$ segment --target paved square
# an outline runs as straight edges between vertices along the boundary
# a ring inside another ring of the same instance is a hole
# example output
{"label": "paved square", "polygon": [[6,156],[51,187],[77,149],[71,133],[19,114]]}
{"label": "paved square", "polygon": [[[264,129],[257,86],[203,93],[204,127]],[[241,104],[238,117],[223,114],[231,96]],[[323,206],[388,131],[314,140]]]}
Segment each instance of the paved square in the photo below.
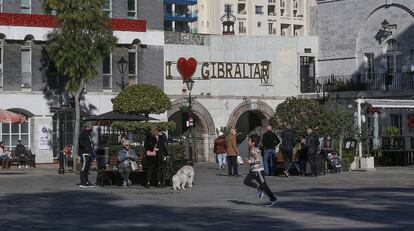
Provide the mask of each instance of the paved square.
{"label": "paved square", "polygon": [[136,186],[126,189],[114,186],[83,189],[76,186],[80,176],[73,174],[58,175],[55,169],[16,169],[0,171],[0,230],[152,230],[342,230],[414,230],[413,212],[414,208],[414,167],[395,167],[379,168],[373,172],[359,172],[332,174],[316,177],[267,177],[268,184],[281,201],[277,207],[270,208],[263,206],[267,201],[266,197],[259,201],[256,191],[243,185],[243,179],[248,170],[246,165],[241,167],[242,177],[228,177],[225,170],[218,170],[214,164],[197,164],[195,168],[196,174],[194,187],[188,190],[177,192],[169,188],[145,190],[142,186]]}

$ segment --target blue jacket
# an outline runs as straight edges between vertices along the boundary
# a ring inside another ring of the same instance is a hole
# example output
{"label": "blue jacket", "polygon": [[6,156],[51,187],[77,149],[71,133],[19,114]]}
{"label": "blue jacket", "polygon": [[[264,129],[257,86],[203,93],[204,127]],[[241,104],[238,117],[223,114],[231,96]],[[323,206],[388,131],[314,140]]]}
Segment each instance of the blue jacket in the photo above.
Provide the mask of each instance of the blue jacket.
{"label": "blue jacket", "polygon": [[131,149],[128,150],[128,151],[124,148],[123,148],[119,151],[118,156],[118,168],[121,168],[130,167],[130,160],[135,160],[135,162],[138,158],[135,152],[135,150]]}

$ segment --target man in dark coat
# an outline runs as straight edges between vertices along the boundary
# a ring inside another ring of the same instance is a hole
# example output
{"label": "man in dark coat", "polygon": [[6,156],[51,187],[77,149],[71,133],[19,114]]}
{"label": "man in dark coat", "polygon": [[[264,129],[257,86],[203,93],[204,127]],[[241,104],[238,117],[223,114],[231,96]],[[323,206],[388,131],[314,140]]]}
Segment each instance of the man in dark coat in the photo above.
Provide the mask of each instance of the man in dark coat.
{"label": "man in dark coat", "polygon": [[276,166],[275,151],[275,147],[280,143],[280,141],[278,137],[273,131],[273,129],[271,125],[266,126],[267,131],[262,135],[262,143],[264,150],[264,171],[266,175],[273,175],[275,174]]}
{"label": "man in dark coat", "polygon": [[315,157],[316,157],[318,151],[318,147],[320,143],[319,141],[319,137],[315,134],[312,128],[308,128],[307,130],[306,145],[307,150],[308,162],[310,163],[311,167],[312,174],[313,176],[317,176],[317,170]]}
{"label": "man in dark coat", "polygon": [[280,146],[280,151],[282,152],[284,159],[284,166],[285,168],[284,173],[287,178],[289,175],[289,171],[291,167],[292,157],[293,153],[293,149],[296,143],[296,140],[294,132],[292,130],[290,125],[287,125],[285,129],[283,130],[281,134],[282,142]]}
{"label": "man in dark coat", "polygon": [[84,125],[84,129],[82,132],[79,136],[78,140],[79,146],[78,154],[80,157],[82,166],[80,174],[80,187],[84,188],[89,187],[94,187],[94,185],[88,180],[88,176],[91,165],[94,157],[94,153],[92,140],[91,136],[92,126],[93,125],[87,124]]}

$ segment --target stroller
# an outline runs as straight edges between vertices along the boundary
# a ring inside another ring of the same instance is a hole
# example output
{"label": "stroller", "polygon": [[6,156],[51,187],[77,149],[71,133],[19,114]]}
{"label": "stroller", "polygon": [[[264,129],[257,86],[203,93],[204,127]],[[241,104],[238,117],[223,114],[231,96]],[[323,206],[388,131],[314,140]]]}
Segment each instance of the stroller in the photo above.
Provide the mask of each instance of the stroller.
{"label": "stroller", "polygon": [[335,153],[328,153],[327,158],[328,164],[328,170],[336,173],[340,173],[342,165],[342,163],[341,161]]}

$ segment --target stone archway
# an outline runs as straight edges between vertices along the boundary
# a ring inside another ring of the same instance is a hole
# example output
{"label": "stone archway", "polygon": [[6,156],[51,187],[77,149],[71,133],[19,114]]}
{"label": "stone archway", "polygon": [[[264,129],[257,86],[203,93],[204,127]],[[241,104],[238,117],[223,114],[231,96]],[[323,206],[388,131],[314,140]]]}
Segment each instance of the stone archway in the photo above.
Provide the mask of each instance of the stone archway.
{"label": "stone archway", "polygon": [[232,113],[229,118],[228,125],[229,128],[236,128],[238,132],[237,139],[238,146],[240,153],[242,157],[247,158],[248,152],[247,140],[246,138],[249,133],[253,132],[261,136],[264,131],[265,126],[267,125],[269,120],[274,116],[274,112],[270,106],[264,102],[260,101],[255,101],[253,102],[244,102],[236,107]]}
{"label": "stone archway", "polygon": [[229,128],[237,126],[236,125],[237,121],[241,115],[245,112],[250,111],[258,111],[262,113],[265,117],[268,120],[273,117],[275,112],[274,111],[268,104],[262,101],[258,100],[259,101],[244,102],[239,105],[234,109],[229,118],[228,125]]}
{"label": "stone archway", "polygon": [[[215,157],[212,150],[213,150],[214,139],[216,135],[214,122],[212,117],[206,108],[202,104],[197,101],[193,101],[192,106],[192,113],[195,125],[192,131],[193,136],[192,140],[195,145],[195,149],[193,146],[193,156],[194,160],[203,162],[208,161],[215,161]],[[170,110],[167,111],[167,116],[169,120],[179,118],[185,115],[181,112],[181,108],[185,103],[185,99],[181,99],[172,102],[172,106]],[[177,126],[183,126],[182,121],[178,121]],[[188,131],[184,131],[184,133],[188,133]]]}

